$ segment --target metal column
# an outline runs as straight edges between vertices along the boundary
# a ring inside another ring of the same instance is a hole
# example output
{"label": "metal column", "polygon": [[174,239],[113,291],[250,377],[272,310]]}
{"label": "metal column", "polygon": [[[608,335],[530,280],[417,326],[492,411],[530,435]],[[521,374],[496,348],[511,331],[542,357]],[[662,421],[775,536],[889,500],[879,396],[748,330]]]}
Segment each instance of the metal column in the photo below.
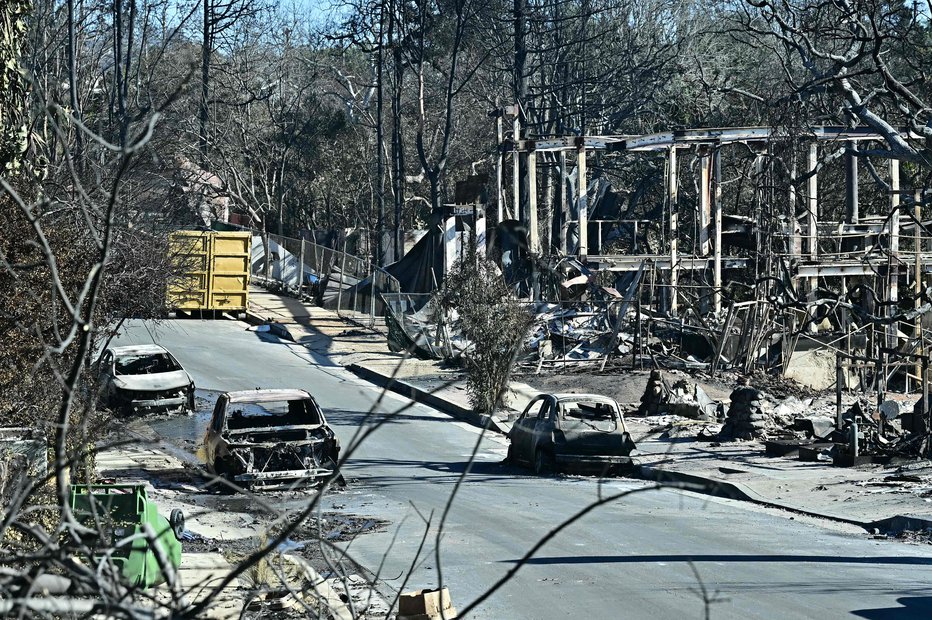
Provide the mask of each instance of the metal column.
{"label": "metal column", "polygon": [[721,184],[721,164],[720,151],[717,147],[713,153],[712,164],[712,176],[714,181],[713,198],[714,244],[713,279],[714,294],[713,299],[714,311],[719,312],[722,306],[722,297],[721,290],[723,285],[722,278],[722,261],[723,249],[722,245],[723,211]]}
{"label": "metal column", "polygon": [[528,141],[527,165],[528,169],[529,199],[529,210],[527,223],[528,227],[529,250],[532,254],[539,255],[540,251],[537,205],[537,181],[536,158],[536,150],[532,141]]}
{"label": "metal column", "polygon": [[585,260],[588,252],[588,216],[587,193],[586,152],[584,142],[582,138],[577,138],[577,167],[578,218],[578,228],[579,246],[578,255],[581,260]]}
{"label": "metal column", "polygon": [[854,154],[855,146],[854,142],[846,142],[845,159],[846,213],[847,222],[851,224],[857,224],[859,220],[858,174],[858,167],[857,158]]}
{"label": "metal column", "polygon": [[710,232],[712,216],[711,197],[712,188],[711,173],[711,153],[705,152],[699,155],[700,174],[699,189],[699,256],[709,256],[711,248]]}
{"label": "metal column", "polygon": [[[815,263],[818,259],[818,234],[817,230],[818,214],[818,176],[817,172],[818,160],[818,146],[816,142],[812,142],[809,147],[808,166],[809,176],[807,185],[808,219],[808,247],[809,259]],[[813,277],[810,281],[810,290],[814,291],[818,285],[817,277]]]}
{"label": "metal column", "polygon": [[668,154],[668,193],[669,215],[670,247],[671,268],[670,275],[670,315],[676,315],[677,309],[678,267],[677,268],[678,234],[678,212],[677,197],[678,191],[676,147],[670,147]]}
{"label": "metal column", "polygon": [[513,138],[514,142],[513,157],[513,204],[514,214],[517,219],[521,220],[520,197],[520,149],[519,145],[520,139],[520,122],[517,105],[512,107],[514,112],[513,129]]}
{"label": "metal column", "polygon": [[[890,185],[891,192],[890,203],[891,212],[889,221],[890,251],[894,260],[890,280],[889,291],[890,301],[898,301],[898,270],[896,266],[898,261],[899,253],[900,221],[900,179],[899,160],[891,159],[889,163]],[[891,306],[891,312],[895,314],[895,308]]]}

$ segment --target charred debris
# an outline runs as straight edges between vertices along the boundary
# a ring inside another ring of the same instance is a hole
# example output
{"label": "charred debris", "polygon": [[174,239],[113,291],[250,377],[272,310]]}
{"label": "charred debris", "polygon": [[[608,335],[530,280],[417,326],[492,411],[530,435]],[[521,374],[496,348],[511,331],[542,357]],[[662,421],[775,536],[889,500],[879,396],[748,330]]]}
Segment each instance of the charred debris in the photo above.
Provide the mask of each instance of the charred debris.
{"label": "charred debris", "polygon": [[[534,319],[519,366],[524,373],[618,373],[628,369],[653,369],[640,413],[678,410],[722,425],[706,437],[716,440],[768,439],[768,450],[825,458],[828,450],[841,465],[883,458],[929,456],[928,355],[932,237],[926,180],[915,170],[869,152],[883,138],[866,128],[813,127],[789,131],[760,127],[679,130],[640,136],[597,136],[526,139],[512,108],[497,115],[500,139],[495,178],[474,177],[458,185],[456,199],[424,239],[417,260],[388,267],[393,276],[429,273],[435,283],[456,259],[475,253],[493,258]],[[426,357],[456,359],[471,346],[456,330],[456,313],[433,302],[428,282],[383,295],[392,346]],[[667,384],[660,371],[674,369],[711,379],[746,376],[792,379],[817,394],[835,390],[837,403],[821,417],[795,402],[778,401],[752,385],[737,385],[728,402],[714,403],[695,383]],[[502,132],[502,120],[513,119],[514,133]]]}

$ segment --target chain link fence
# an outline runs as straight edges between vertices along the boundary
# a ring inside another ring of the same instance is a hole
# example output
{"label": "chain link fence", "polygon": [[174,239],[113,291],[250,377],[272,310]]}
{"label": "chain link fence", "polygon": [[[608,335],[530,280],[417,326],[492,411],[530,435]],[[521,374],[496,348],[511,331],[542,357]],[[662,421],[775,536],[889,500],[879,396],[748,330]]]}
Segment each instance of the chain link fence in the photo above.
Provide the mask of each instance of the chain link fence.
{"label": "chain link fence", "polygon": [[384,293],[400,293],[400,286],[397,280],[383,269],[373,265],[369,260],[338,250],[307,241],[271,234],[253,233],[251,270],[254,281],[293,296],[310,299],[320,306],[334,310],[342,317],[386,333]]}

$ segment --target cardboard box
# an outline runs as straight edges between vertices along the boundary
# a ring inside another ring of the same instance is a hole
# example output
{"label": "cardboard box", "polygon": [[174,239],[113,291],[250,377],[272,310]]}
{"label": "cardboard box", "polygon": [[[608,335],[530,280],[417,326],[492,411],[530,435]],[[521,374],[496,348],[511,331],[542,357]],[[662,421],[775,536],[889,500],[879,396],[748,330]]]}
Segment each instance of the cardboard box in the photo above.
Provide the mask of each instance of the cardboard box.
{"label": "cardboard box", "polygon": [[452,605],[451,599],[447,588],[440,589],[425,589],[401,594],[399,598],[399,607],[397,620],[437,620],[441,618],[452,619],[457,617],[456,611]]}

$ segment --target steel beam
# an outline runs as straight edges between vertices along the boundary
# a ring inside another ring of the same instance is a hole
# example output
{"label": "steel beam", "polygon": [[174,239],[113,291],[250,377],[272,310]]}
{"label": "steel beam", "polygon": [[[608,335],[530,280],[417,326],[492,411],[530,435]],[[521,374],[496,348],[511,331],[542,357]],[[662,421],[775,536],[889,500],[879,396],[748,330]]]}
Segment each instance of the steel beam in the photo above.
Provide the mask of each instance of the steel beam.
{"label": "steel beam", "polygon": [[587,192],[586,150],[584,144],[580,143],[577,150],[577,176],[578,212],[578,232],[579,244],[578,255],[581,260],[585,260],[588,252],[588,215]]}
{"label": "steel beam", "polygon": [[[596,256],[588,256],[588,264],[598,269],[620,272],[635,271],[639,268],[642,262],[650,262],[658,271],[666,271],[672,269],[672,264],[668,255],[626,255]],[[713,264],[714,259],[710,257],[704,257],[684,256],[680,255],[677,259],[677,269],[681,271],[703,271],[709,269]],[[750,264],[750,259],[735,257],[723,257],[722,264],[723,269],[746,269]]]}

